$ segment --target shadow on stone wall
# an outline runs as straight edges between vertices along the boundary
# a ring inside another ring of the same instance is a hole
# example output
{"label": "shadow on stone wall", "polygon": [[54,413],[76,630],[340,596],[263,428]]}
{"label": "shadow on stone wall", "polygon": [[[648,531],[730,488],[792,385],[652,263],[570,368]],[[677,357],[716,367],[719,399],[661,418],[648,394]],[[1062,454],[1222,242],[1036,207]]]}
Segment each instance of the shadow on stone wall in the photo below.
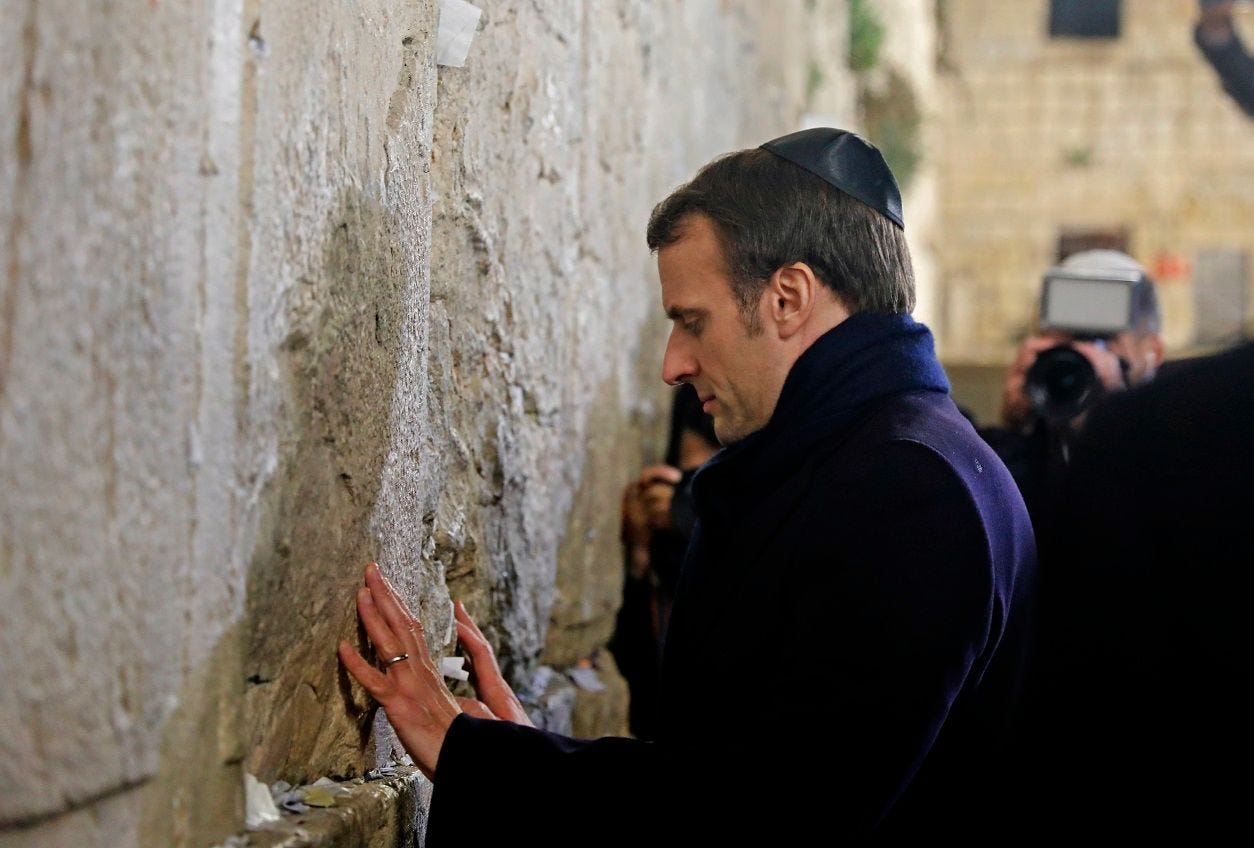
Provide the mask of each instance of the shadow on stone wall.
{"label": "shadow on stone wall", "polygon": [[239,744],[238,725],[240,702],[240,654],[239,627],[230,628],[208,654],[205,661],[189,673],[180,688],[177,701],[179,707],[166,720],[163,732],[160,766],[157,775],[142,788],[141,846],[183,846],[215,843],[235,832],[244,820],[243,787],[240,765],[243,753]]}
{"label": "shadow on stone wall", "polygon": [[361,773],[373,712],[354,691],[334,652],[339,638],[354,638],[366,650],[352,601],[362,565],[377,556],[377,543],[370,531],[370,520],[379,493],[381,473],[389,445],[389,414],[400,358],[408,270],[397,246],[406,237],[393,214],[358,192],[344,196],[329,220],[321,270],[296,282],[288,297],[289,331],[278,357],[284,381],[278,468],[266,491],[257,543],[248,579],[244,658],[247,685],[244,706],[246,768],[262,780],[309,781],[323,775],[349,776]]}

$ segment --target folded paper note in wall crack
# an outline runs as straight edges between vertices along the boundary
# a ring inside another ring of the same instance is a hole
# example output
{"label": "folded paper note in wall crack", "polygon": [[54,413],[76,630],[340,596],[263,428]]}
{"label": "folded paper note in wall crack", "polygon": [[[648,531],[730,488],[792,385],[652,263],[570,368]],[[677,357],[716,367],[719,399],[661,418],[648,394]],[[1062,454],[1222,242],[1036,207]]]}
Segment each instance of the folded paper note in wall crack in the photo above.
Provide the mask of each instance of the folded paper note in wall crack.
{"label": "folded paper note in wall crack", "polygon": [[442,676],[462,681],[469,681],[469,674],[464,668],[464,658],[459,656],[454,657],[441,658],[441,666]]}
{"label": "folded paper note in wall crack", "polygon": [[450,67],[463,67],[482,13],[480,8],[462,0],[441,0],[440,4],[436,51],[436,65]]}

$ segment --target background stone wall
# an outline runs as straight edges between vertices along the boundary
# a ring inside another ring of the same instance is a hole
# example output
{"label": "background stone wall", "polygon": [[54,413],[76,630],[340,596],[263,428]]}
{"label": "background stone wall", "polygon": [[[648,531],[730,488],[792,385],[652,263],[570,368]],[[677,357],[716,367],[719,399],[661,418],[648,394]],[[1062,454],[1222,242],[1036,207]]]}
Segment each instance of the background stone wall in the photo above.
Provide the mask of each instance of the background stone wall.
{"label": "background stone wall", "polygon": [[[350,602],[364,562],[377,557],[438,635],[448,626],[450,595],[464,598],[522,684],[542,661],[562,667],[590,655],[608,637],[619,592],[618,491],[642,463],[660,456],[666,400],[658,375],[665,332],[643,230],[650,206],[712,156],[796,129],[805,113],[854,117],[854,87],[844,67],[844,0],[759,3],[754,0],[487,2],[466,68],[436,68],[434,0],[182,0],[85,4],[66,0],[0,0],[0,54],[10,59],[0,84],[0,676],[0,846],[211,845],[242,829],[242,772],[295,782],[358,774],[389,746],[333,657],[337,638],[361,639]],[[346,830],[310,828],[294,840],[382,844],[412,830],[376,811]],[[622,720],[604,703],[576,725],[588,733]],[[385,809],[396,792],[377,790],[367,802]]]}

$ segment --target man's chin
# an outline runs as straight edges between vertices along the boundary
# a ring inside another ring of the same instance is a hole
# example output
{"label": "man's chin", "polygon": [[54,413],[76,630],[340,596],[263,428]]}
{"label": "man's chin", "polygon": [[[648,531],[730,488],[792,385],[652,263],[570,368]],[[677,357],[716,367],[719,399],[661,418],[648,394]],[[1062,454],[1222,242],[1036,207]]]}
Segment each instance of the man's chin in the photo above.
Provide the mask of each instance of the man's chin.
{"label": "man's chin", "polygon": [[720,445],[724,447],[728,447],[741,441],[749,434],[729,423],[721,422],[716,416],[713,423],[714,433]]}

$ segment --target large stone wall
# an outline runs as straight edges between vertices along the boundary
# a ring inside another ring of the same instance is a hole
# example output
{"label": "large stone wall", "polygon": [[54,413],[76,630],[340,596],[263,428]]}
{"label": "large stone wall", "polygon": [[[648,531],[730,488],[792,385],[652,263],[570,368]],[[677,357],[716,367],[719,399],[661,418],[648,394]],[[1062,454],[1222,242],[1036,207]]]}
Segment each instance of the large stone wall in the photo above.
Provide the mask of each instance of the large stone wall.
{"label": "large stone wall", "polygon": [[[936,5],[940,20],[939,78],[942,98],[935,128],[941,227],[937,244],[939,275],[937,308],[943,351],[949,360],[1008,363],[1016,343],[1032,322],[1042,272],[1056,261],[1057,240],[1062,230],[1126,228],[1129,253],[1159,274],[1167,343],[1175,350],[1194,344],[1194,284],[1201,251],[1222,247],[1254,256],[1254,145],[1250,144],[1251,122],[1229,98],[1192,41],[1198,3],[1188,0],[1122,3],[1122,28],[1118,39],[1050,38],[1048,1],[950,0]],[[1254,36],[1254,7],[1238,2],[1236,12],[1249,44]]]}
{"label": "large stone wall", "polygon": [[[621,485],[659,451],[665,399],[658,376],[665,330],[642,232],[650,205],[712,155],[792,130],[806,113],[853,114],[842,54],[844,2],[481,2],[484,14],[465,69],[435,66],[435,0],[338,2],[0,0],[0,51],[11,59],[0,85],[0,618],[0,846],[211,845],[243,828],[242,772],[294,782],[359,774],[376,757],[369,712],[332,653],[339,637],[361,640],[350,601],[364,561],[378,558],[438,635],[448,626],[450,594],[466,600],[521,683],[540,661],[564,666],[590,654],[608,637],[620,585],[616,506]],[[398,825],[369,837],[379,845],[408,829]]]}

